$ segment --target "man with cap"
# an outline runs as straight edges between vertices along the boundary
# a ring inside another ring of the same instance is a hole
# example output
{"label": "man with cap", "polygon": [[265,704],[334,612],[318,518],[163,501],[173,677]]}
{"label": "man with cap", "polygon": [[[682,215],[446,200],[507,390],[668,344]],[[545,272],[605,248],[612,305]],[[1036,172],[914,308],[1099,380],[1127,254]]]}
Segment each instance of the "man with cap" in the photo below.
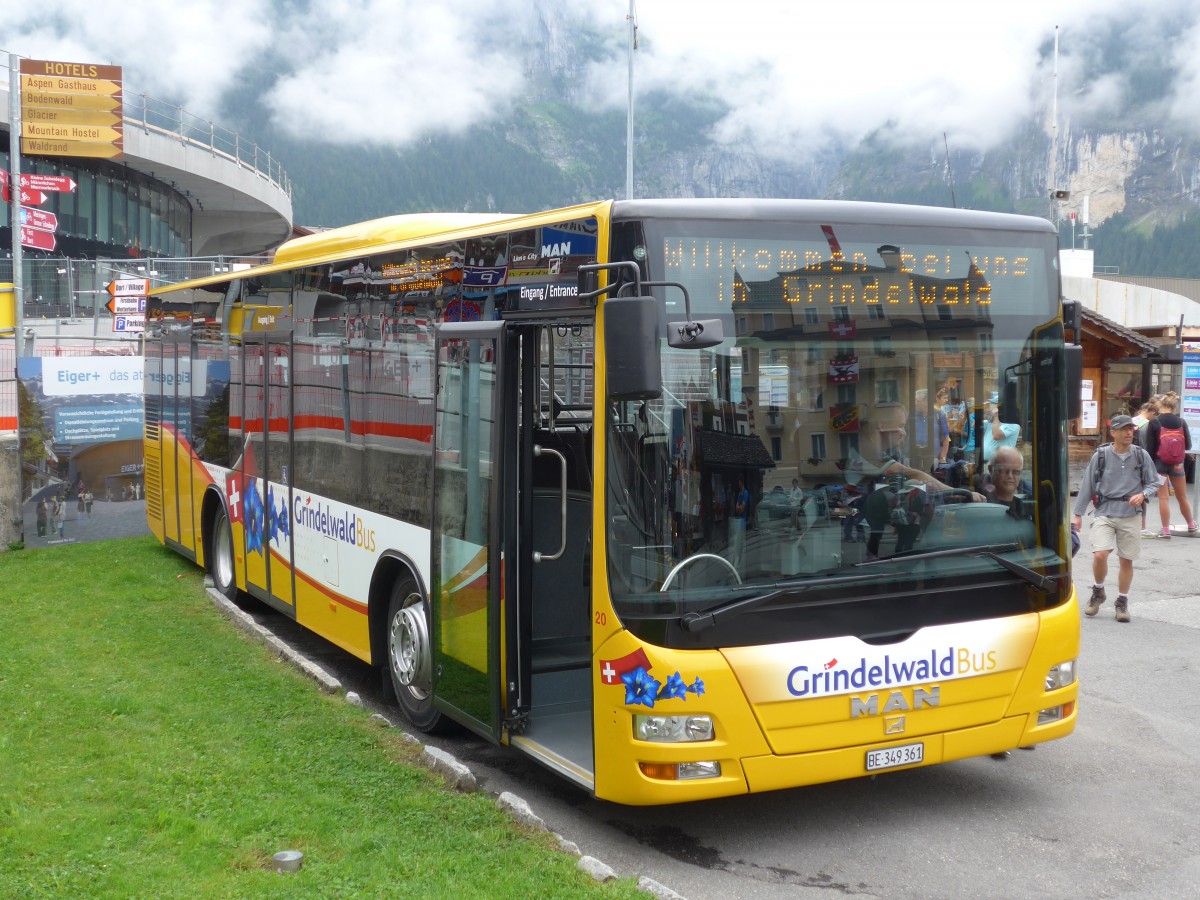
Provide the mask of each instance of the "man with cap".
{"label": "man with cap", "polygon": [[1089,504],[1094,505],[1094,519],[1091,530],[1092,537],[1094,586],[1084,614],[1094,617],[1107,598],[1104,585],[1110,553],[1116,548],[1119,557],[1118,596],[1115,602],[1115,617],[1118,622],[1129,623],[1128,593],[1133,577],[1133,561],[1139,557],[1141,544],[1140,523],[1141,508],[1159,489],[1157,474],[1152,457],[1134,439],[1136,427],[1130,415],[1115,415],[1109,425],[1112,443],[1101,445],[1089,461],[1072,510],[1072,529],[1078,531]]}

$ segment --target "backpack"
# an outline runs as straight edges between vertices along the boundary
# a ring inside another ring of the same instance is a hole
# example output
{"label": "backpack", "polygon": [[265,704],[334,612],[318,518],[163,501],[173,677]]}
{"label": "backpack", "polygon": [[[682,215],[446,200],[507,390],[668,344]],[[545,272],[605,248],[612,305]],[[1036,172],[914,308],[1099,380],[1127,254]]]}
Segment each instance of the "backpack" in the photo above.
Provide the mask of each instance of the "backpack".
{"label": "backpack", "polygon": [[[1106,460],[1108,455],[1105,451],[1111,448],[1111,443],[1106,443],[1098,447],[1096,451],[1098,455],[1097,465],[1094,480],[1093,506],[1098,510],[1101,503],[1106,499],[1100,491]],[[1133,448],[1138,476],[1141,482],[1145,484],[1145,477],[1143,465],[1143,457],[1142,448],[1133,444]]]}
{"label": "backpack", "polygon": [[1163,427],[1160,431],[1157,455],[1159,461],[1170,466],[1178,465],[1184,462],[1186,447],[1186,438],[1182,428],[1169,428]]}

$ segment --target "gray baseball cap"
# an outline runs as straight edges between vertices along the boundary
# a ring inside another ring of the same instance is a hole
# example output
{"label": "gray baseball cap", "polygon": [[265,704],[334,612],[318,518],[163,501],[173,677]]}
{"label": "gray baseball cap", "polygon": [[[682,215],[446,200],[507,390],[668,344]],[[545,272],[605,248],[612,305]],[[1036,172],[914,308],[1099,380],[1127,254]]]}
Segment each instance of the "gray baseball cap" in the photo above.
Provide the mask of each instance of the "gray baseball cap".
{"label": "gray baseball cap", "polygon": [[1127,415],[1121,414],[1112,417],[1110,424],[1110,429],[1117,429],[1133,425],[1134,423],[1131,417]]}

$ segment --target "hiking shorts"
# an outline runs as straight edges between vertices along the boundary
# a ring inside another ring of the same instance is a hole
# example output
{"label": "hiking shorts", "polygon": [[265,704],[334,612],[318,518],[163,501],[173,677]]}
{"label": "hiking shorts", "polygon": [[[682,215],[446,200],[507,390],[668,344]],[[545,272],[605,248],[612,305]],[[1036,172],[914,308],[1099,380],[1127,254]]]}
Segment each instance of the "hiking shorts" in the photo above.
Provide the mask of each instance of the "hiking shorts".
{"label": "hiking shorts", "polygon": [[1133,561],[1139,558],[1141,546],[1141,521],[1140,514],[1124,517],[1095,516],[1091,528],[1091,545],[1093,551],[1109,551],[1116,549],[1120,558]]}
{"label": "hiking shorts", "polygon": [[1185,477],[1185,469],[1183,463],[1172,465],[1158,462],[1158,466],[1166,470],[1158,472],[1160,486],[1165,485],[1170,478],[1181,477]]}

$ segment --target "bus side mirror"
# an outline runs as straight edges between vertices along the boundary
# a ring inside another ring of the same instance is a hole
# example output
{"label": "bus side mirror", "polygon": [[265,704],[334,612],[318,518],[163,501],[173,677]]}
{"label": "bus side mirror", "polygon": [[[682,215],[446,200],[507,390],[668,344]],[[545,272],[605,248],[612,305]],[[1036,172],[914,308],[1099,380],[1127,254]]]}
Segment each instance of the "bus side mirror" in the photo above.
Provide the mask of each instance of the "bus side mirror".
{"label": "bus side mirror", "polygon": [[662,380],[660,354],[659,303],[653,296],[612,298],[603,303],[607,390],[609,401],[656,399],[662,395]]}
{"label": "bus side mirror", "polygon": [[669,346],[676,349],[705,349],[720,345],[724,339],[721,319],[692,320],[688,319],[682,322],[671,322],[667,324]]}
{"label": "bus side mirror", "polygon": [[1067,415],[1068,420],[1079,418],[1082,414],[1082,385],[1083,363],[1083,347],[1078,344],[1067,344],[1065,348],[1066,358],[1066,369]]}
{"label": "bus side mirror", "polygon": [[1019,385],[1018,379],[1008,373],[1004,379],[1003,388],[999,395],[998,404],[1001,422],[1018,422],[1018,407]]}

